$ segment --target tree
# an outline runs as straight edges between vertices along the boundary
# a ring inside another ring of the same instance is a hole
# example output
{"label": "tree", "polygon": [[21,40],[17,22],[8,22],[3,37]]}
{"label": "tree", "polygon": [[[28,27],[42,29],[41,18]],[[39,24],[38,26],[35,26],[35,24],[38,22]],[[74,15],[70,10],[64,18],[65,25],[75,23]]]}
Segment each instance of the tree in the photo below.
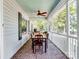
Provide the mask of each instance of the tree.
{"label": "tree", "polygon": [[54,20],[53,24],[55,25],[53,26],[57,31],[58,32],[63,32],[65,26],[66,18],[66,9],[63,10],[58,14]]}
{"label": "tree", "polygon": [[43,30],[45,30],[46,25],[46,21],[44,20],[42,20],[38,19],[40,20],[35,20],[35,22],[34,26],[38,29],[42,31]]}
{"label": "tree", "polygon": [[[57,14],[55,18],[53,18],[53,23],[52,21],[53,27],[57,32],[63,32],[66,26],[65,27],[66,21],[66,11],[67,13],[66,9],[65,7],[65,9],[61,11],[61,12]],[[69,12],[70,16],[70,18],[71,22],[70,20],[71,25],[70,23],[71,29],[72,32],[77,32],[77,25],[76,12],[76,6],[73,6],[76,4],[73,4],[73,1],[69,6],[70,14]]]}
{"label": "tree", "polygon": [[69,5],[70,13],[70,24],[71,22],[70,26],[71,28],[69,29],[71,29],[70,33],[73,34],[77,33],[77,20],[76,16],[77,18],[76,13],[76,6],[74,5],[77,5],[72,2],[70,6]]}

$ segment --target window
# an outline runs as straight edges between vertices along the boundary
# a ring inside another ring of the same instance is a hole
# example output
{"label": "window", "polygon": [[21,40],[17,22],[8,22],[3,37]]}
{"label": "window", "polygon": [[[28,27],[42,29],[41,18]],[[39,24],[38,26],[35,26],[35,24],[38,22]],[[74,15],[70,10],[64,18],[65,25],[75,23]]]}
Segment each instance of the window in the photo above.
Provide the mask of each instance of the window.
{"label": "window", "polygon": [[22,17],[21,24],[21,31],[23,35],[25,32],[27,32],[27,20],[26,20],[23,18]]}
{"label": "window", "polygon": [[21,31],[21,27],[20,22],[21,24],[22,15],[19,11],[18,14],[18,37],[20,41],[22,37]]}
{"label": "window", "polygon": [[22,35],[26,34],[27,28],[27,22],[23,17],[22,19],[22,15],[19,11],[18,14],[18,36],[20,41],[22,39]]}

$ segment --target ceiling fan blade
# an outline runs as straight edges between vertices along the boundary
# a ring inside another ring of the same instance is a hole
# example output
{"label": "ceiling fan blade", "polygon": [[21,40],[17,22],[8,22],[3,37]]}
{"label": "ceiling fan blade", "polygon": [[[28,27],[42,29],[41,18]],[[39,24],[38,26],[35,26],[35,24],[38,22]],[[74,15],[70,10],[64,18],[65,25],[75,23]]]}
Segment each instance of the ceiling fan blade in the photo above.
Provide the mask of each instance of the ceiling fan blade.
{"label": "ceiling fan blade", "polygon": [[43,12],[40,14],[47,14],[47,12]]}
{"label": "ceiling fan blade", "polygon": [[46,16],[46,14],[40,14],[40,16]]}
{"label": "ceiling fan blade", "polygon": [[47,14],[47,12],[42,12],[44,13],[37,13],[37,15],[40,15]]}

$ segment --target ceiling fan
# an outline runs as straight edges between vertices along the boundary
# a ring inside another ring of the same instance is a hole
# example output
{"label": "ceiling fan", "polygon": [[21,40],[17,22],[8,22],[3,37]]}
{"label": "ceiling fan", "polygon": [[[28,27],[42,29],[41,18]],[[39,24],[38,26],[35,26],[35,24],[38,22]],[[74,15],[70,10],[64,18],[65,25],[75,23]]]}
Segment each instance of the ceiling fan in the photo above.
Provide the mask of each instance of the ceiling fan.
{"label": "ceiling fan", "polygon": [[40,10],[38,10],[37,13],[37,15],[43,16],[47,16],[47,12],[40,12]]}

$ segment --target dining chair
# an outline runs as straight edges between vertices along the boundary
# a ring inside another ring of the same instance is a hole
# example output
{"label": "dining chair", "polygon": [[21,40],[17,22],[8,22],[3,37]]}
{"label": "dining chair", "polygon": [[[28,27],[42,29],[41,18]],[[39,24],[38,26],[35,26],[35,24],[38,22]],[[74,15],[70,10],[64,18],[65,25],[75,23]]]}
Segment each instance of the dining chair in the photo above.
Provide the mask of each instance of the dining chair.
{"label": "dining chair", "polygon": [[39,48],[39,50],[42,46],[42,53],[43,51],[43,38],[42,40],[43,36],[41,35],[35,35],[35,38],[33,40],[33,52],[36,53],[36,46],[40,47]]}

